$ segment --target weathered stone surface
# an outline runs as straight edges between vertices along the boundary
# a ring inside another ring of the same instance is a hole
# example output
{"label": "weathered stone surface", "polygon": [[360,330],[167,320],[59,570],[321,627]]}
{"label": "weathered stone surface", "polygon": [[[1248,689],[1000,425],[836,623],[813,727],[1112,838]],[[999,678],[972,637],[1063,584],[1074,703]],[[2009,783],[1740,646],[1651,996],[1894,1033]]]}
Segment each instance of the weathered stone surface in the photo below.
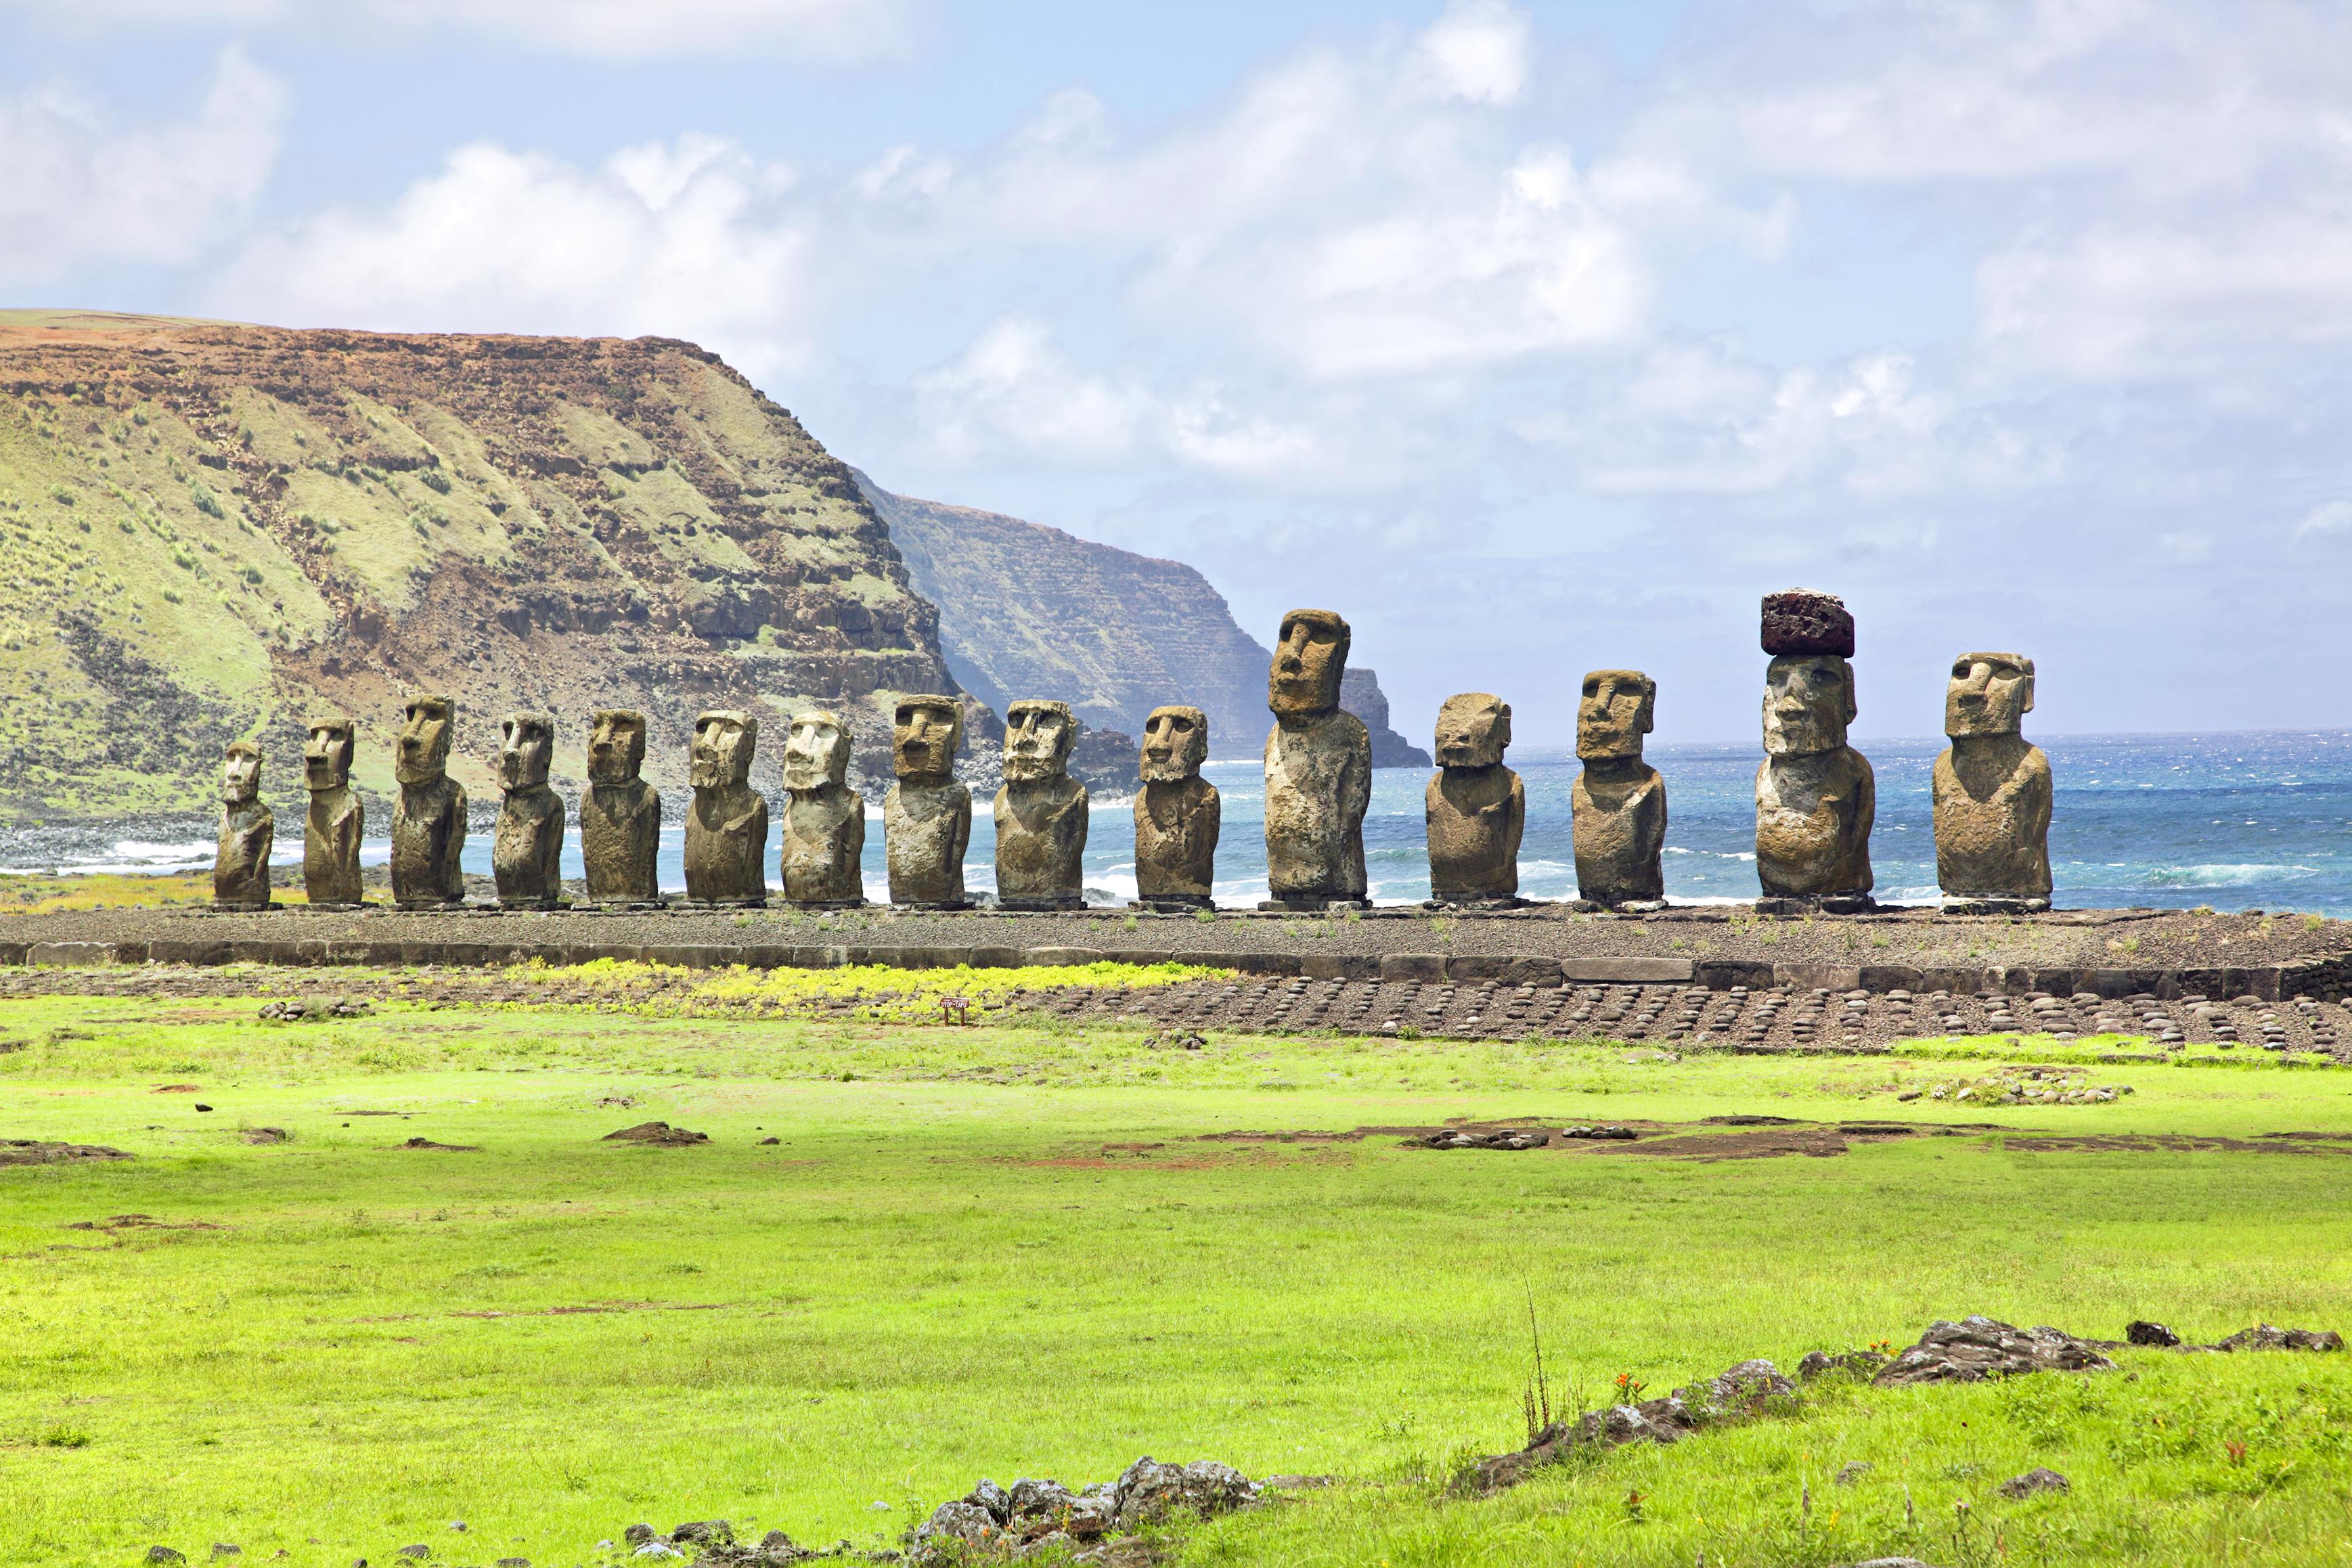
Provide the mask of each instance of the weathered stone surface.
{"label": "weathered stone surface", "polygon": [[1425,788],[1425,821],[1433,902],[1487,904],[1517,901],[1517,854],[1524,831],[1526,808],[1523,782],[1502,760],[1511,738],[1509,705],[1489,693],[1454,695],[1442,706],[1435,728],[1435,754],[1440,768]]}
{"label": "weathered stone surface", "polygon": [[1168,705],[1152,710],[1145,727],[1139,764],[1142,784],[1134,801],[1135,868],[1139,901],[1150,906],[1210,908],[1222,810],[1220,792],[1199,774],[1208,754],[1209,720],[1199,707]]}
{"label": "weathered stone surface", "polygon": [[884,810],[887,867],[892,904],[923,907],[964,908],[967,904],[962,867],[971,831],[971,804],[970,789],[953,779],[953,761],[963,742],[962,706],[960,698],[940,694],[903,697],[894,714],[893,764],[896,780],[886,796]]}
{"label": "weathered stone surface", "polygon": [[548,714],[511,712],[502,721],[499,771],[502,800],[493,838],[493,873],[501,906],[549,909],[563,905],[561,860],[567,821],[564,802],[548,785],[553,746],[553,717]]}
{"label": "weathered stone surface", "polygon": [[2336,1331],[2315,1331],[2281,1328],[2263,1322],[2217,1343],[2214,1348],[2225,1352],[2261,1350],[2288,1350],[2319,1352],[2342,1352],[2345,1341]]}
{"label": "weathered stone surface", "polygon": [[698,716],[690,751],[689,777],[694,793],[685,832],[684,868],[688,899],[700,903],[731,906],[763,906],[766,898],[765,853],[769,825],[768,801],[748,783],[757,742],[757,716],[744,710],[707,710]]}
{"label": "weathered stone surface", "polygon": [[2126,1332],[2126,1343],[2137,1346],[2160,1347],[2173,1347],[2183,1343],[2180,1336],[2165,1325],[2152,1321],[2139,1320],[2127,1324]]}
{"label": "weathered stone surface", "polygon": [[606,709],[593,715],[588,750],[589,788],[581,807],[583,861],[588,899],[598,904],[650,904],[659,901],[656,863],[662,813],[661,800],[654,786],[640,776],[646,751],[647,727],[644,714],[633,709]]}
{"label": "weathered stone surface", "polygon": [[1635,670],[1596,670],[1585,675],[1579,706],[1578,753],[1584,765],[1572,792],[1572,833],[1580,897],[1607,906],[1663,901],[1663,850],[1667,823],[1667,791],[1662,777],[1643,759],[1643,737],[1654,728],[1655,682]]}
{"label": "weathered stone surface", "polygon": [[866,831],[865,802],[845,782],[855,740],[851,727],[843,715],[814,709],[793,716],[783,758],[783,785],[790,794],[783,822],[781,875],[786,899],[793,904],[838,907],[864,904],[862,861]]}
{"label": "weathered stone surface", "polygon": [[454,700],[439,694],[414,695],[404,706],[403,727],[396,743],[395,777],[399,786],[392,826],[391,885],[394,902],[404,908],[430,908],[465,903],[460,860],[467,832],[467,793],[446,771],[456,713]]}
{"label": "weathered stone surface", "polygon": [[233,742],[224,750],[223,811],[217,838],[214,879],[214,900],[216,906],[266,907],[272,902],[269,859],[274,843],[274,816],[257,796],[263,753],[249,742]]}
{"label": "weathered stone surface", "polygon": [[2111,1370],[2114,1364],[2091,1344],[2048,1326],[2025,1330],[1978,1314],[1956,1322],[1940,1321],[1931,1324],[1916,1343],[1900,1352],[1872,1381],[1883,1386],[1938,1382],[1970,1382],[2048,1370]]}
{"label": "weathered stone surface", "polygon": [[1000,906],[1017,909],[1077,908],[1083,905],[1083,853],[1088,831],[1089,798],[1085,787],[1067,776],[1066,765],[1075,733],[1074,718],[1066,704],[1043,699],[1021,699],[1007,713],[1003,783],[995,798],[996,871]]}
{"label": "weathered stone surface", "polygon": [[1265,747],[1265,840],[1270,889],[1275,903],[1306,906],[1362,901],[1367,886],[1361,826],[1370,794],[1370,737],[1363,724],[1337,706],[1350,639],[1347,621],[1326,610],[1296,610],[1286,615],[1269,675],[1269,706],[1277,719]]}
{"label": "weathered stone surface", "polygon": [[355,725],[347,716],[318,719],[309,726],[304,753],[306,783],[310,797],[305,821],[304,881],[307,902],[313,906],[360,904],[363,893],[359,854],[365,827],[362,802],[347,782],[355,744]]}
{"label": "weathered stone surface", "polygon": [[1764,595],[1761,608],[1760,642],[1767,655],[1852,657],[1855,648],[1853,619],[1838,596],[1801,589],[1794,589]]}
{"label": "weathered stone surface", "polygon": [[1803,898],[1853,897],[1867,894],[1874,883],[1868,844],[1874,816],[1874,776],[1867,759],[1846,744],[1846,727],[1856,714],[1853,671],[1843,656],[1791,653],[1772,659],[1763,708],[1765,758],[1757,776],[1757,857],[1759,883],[1768,896]]}
{"label": "weathered stone surface", "polygon": [[1948,897],[1962,900],[2047,901],[2053,885],[2047,844],[2054,789],[2047,755],[2021,738],[2021,718],[2034,707],[2033,661],[2012,653],[1978,652],[1956,659],[1948,686],[1945,728],[1952,742],[1933,766],[1932,792],[1939,886]]}
{"label": "weathered stone surface", "polygon": [[2071,1483],[2065,1476],[2046,1467],[2038,1467],[2000,1483],[1997,1490],[2000,1495],[2008,1500],[2016,1500],[2046,1492],[2063,1493],[2071,1491]]}

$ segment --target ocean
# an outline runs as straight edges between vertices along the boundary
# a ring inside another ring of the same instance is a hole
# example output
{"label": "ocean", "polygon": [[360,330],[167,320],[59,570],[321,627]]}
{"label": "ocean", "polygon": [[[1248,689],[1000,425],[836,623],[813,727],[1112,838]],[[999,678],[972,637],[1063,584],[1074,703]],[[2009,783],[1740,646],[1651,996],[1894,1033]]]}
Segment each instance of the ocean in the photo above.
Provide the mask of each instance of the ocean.
{"label": "ocean", "polygon": [[[2352,916],[2352,730],[2036,738],[2052,758],[2056,791],[2051,843],[2058,905],[2254,908]],[[1667,779],[1670,811],[1664,873],[1669,899],[1685,903],[1735,903],[1755,898],[1752,780],[1760,757],[1753,745],[1653,745],[1648,758]],[[213,823],[200,819],[146,818],[67,826],[0,826],[0,871],[60,873],[193,869],[210,865]],[[1929,782],[1939,738],[1861,742],[1877,774],[1878,807],[1873,848],[1877,895],[1883,903],[1930,902],[1936,895]],[[1523,747],[1509,758],[1525,780],[1529,814],[1520,860],[1522,895],[1539,899],[1574,896],[1570,793],[1580,764],[1567,748]],[[1422,805],[1425,769],[1379,769],[1364,829],[1371,897],[1381,904],[1414,903],[1428,894]],[[1260,767],[1252,760],[1213,763],[1203,771],[1223,797],[1218,902],[1245,907],[1265,894]],[[1096,801],[1087,875],[1090,902],[1120,903],[1134,894],[1129,802]],[[277,769],[265,786],[280,810],[278,860],[299,880],[300,800],[294,779]],[[986,798],[977,799],[966,883],[975,894],[992,889],[993,833]],[[670,804],[660,863],[664,887],[682,888],[682,800]],[[870,808],[866,864],[869,897],[886,897],[879,810]],[[490,839],[478,831],[465,852],[468,870],[489,873]],[[388,858],[388,843],[379,835],[363,851],[371,862]],[[576,828],[565,861],[567,876],[580,875]]]}

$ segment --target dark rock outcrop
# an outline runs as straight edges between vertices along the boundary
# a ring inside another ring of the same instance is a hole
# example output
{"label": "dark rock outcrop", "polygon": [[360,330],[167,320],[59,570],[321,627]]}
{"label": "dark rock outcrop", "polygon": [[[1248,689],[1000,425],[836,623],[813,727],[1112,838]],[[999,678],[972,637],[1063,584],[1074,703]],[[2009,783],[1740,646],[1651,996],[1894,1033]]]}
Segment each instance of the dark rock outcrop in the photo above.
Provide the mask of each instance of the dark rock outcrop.
{"label": "dark rock outcrop", "polygon": [[2112,1370],[2114,1364],[2093,1343],[2048,1327],[2022,1329],[1978,1314],[1957,1322],[1940,1322],[1931,1324],[1916,1343],[1902,1351],[1873,1379],[1876,1385],[1891,1386],[1938,1382],[1972,1382],[2043,1371]]}

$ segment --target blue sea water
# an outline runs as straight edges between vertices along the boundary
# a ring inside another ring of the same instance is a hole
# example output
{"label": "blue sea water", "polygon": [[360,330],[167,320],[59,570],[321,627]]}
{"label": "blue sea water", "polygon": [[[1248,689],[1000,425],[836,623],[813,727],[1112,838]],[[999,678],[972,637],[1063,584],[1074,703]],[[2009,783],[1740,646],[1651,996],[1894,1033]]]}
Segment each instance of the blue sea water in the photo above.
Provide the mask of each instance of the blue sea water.
{"label": "blue sea water", "polygon": [[[2037,738],[2052,758],[2057,793],[2050,846],[2061,906],[2255,907],[2352,916],[2352,730]],[[1653,745],[1648,756],[1667,779],[1670,813],[1665,873],[1670,900],[1729,903],[1755,898],[1753,780],[1759,756],[1753,745]],[[205,866],[210,862],[212,824],[190,819],[141,819],[68,827],[0,826],[0,870],[97,871]],[[1882,902],[1923,902],[1936,897],[1929,778],[1939,738],[1864,741],[1879,786],[1873,858]],[[1580,765],[1566,748],[1521,747],[1510,758],[1525,780],[1529,815],[1521,853],[1521,892],[1535,899],[1574,896],[1570,795]],[[1415,902],[1428,894],[1422,802],[1425,770],[1379,769],[1364,831],[1371,895],[1381,903]],[[1265,894],[1262,783],[1255,761],[1215,763],[1204,770],[1223,796],[1218,901],[1245,906]],[[1087,877],[1092,900],[1120,903],[1134,894],[1129,802],[1096,801]],[[993,829],[985,796],[977,800],[966,881],[975,894],[992,889]],[[271,787],[281,806],[279,862],[299,867],[300,819],[286,780]],[[672,804],[661,859],[663,885],[682,889],[682,800]],[[870,810],[866,861],[870,897],[886,895],[879,810]],[[478,831],[466,850],[468,870],[489,873],[489,838]],[[565,871],[580,873],[576,828]],[[387,842],[370,841],[366,859],[387,859]]]}

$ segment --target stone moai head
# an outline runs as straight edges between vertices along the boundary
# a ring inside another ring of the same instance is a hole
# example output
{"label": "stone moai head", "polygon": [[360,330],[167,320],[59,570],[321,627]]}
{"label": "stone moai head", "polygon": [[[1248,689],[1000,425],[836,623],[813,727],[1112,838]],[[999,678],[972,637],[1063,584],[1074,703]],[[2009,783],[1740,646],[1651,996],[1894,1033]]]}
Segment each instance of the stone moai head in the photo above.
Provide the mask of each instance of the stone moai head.
{"label": "stone moai head", "polygon": [[413,696],[404,707],[404,724],[397,741],[395,767],[396,781],[405,785],[430,783],[445,776],[456,712],[456,702],[446,695],[423,695]]}
{"label": "stone moai head", "polygon": [[1340,687],[1351,639],[1349,624],[1334,612],[1301,608],[1285,615],[1269,674],[1269,707],[1277,716],[1304,716],[1332,711],[1339,706]]}
{"label": "stone moai head", "polygon": [[1444,768],[1480,768],[1500,764],[1511,738],[1509,705],[1492,694],[1472,693],[1452,695],[1441,706],[1434,734],[1436,760]]}
{"label": "stone moai head", "polygon": [[516,711],[502,719],[499,758],[499,785],[503,791],[511,792],[546,786],[551,766],[554,724],[551,715]]}
{"label": "stone moai head", "polygon": [[235,806],[250,803],[257,799],[263,753],[251,742],[236,741],[226,745],[224,753],[224,772],[221,798],[225,803]]}
{"label": "stone moai head", "polygon": [[331,790],[345,787],[355,747],[355,723],[349,718],[338,717],[316,720],[309,725],[304,752],[306,785],[312,791]]}
{"label": "stone moai head", "polygon": [[1018,699],[1008,706],[1003,772],[1009,780],[1044,780],[1064,775],[1076,737],[1077,725],[1067,703],[1045,699]]}
{"label": "stone moai head", "polygon": [[1179,782],[1196,776],[1208,757],[1208,721],[1201,708],[1186,706],[1166,706],[1155,708],[1148,717],[1140,749],[1139,774],[1145,782]]}
{"label": "stone moai head", "polygon": [[757,716],[744,710],[707,710],[698,716],[690,747],[689,782],[695,789],[720,789],[746,785],[756,747]]}
{"label": "stone moai head", "polygon": [[2023,715],[2034,706],[2035,671],[2032,660],[2010,653],[1979,652],[1961,654],[1955,662],[1948,685],[1945,732],[1950,737],[2019,734]]}
{"label": "stone moai head", "polygon": [[1584,679],[1578,710],[1578,757],[1588,761],[1641,758],[1644,736],[1653,731],[1656,682],[1637,670],[1591,671]]}
{"label": "stone moai head", "polygon": [[638,779],[646,749],[646,724],[644,714],[635,710],[600,710],[594,713],[589,746],[589,777],[592,784],[623,784]]}
{"label": "stone moai head", "polygon": [[1847,727],[1857,714],[1852,667],[1843,657],[1825,655],[1778,655],[1769,666],[1763,713],[1764,748],[1771,756],[1803,756],[1837,751],[1845,746]]}
{"label": "stone moai head", "polygon": [[945,781],[952,777],[953,760],[963,742],[963,716],[961,700],[950,695],[922,695],[904,697],[894,713],[893,752],[894,773],[904,781]]}
{"label": "stone moai head", "polygon": [[852,728],[837,713],[817,710],[796,715],[791,721],[782,763],[782,780],[785,789],[799,792],[845,785],[854,743]]}

